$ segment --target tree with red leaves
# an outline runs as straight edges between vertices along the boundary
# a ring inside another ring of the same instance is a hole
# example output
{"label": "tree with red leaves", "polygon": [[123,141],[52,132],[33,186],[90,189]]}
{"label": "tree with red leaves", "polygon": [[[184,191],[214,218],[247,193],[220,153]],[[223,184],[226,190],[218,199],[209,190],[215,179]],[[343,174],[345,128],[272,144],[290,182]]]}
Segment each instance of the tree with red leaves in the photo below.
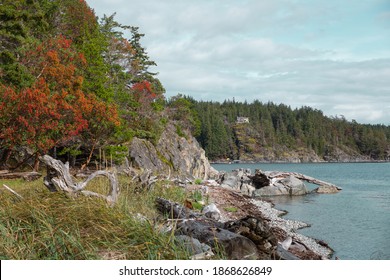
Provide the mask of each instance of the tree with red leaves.
{"label": "tree with red leaves", "polygon": [[[0,109],[2,113],[0,119],[0,143],[9,149],[19,146],[27,146],[35,152],[36,158],[34,169],[38,169],[38,159],[41,152],[46,152],[53,147],[60,144],[64,145],[69,141],[83,132],[97,140],[104,128],[111,128],[118,125],[119,120],[116,108],[98,100],[93,94],[85,94],[82,90],[83,77],[78,74],[78,69],[86,64],[82,55],[76,52],[72,47],[72,41],[60,36],[44,42],[31,51],[27,52],[23,62],[24,64],[36,78],[35,84],[31,87],[18,90],[10,86],[0,86]],[[101,123],[102,128],[98,128]]]}

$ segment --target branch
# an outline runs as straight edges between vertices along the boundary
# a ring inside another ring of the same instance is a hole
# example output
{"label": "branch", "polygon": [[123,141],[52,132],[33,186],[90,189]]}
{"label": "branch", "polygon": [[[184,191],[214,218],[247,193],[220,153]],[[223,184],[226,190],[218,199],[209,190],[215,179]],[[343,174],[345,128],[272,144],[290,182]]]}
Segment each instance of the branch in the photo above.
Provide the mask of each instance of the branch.
{"label": "branch", "polygon": [[3,183],[3,187],[7,189],[9,191],[15,195],[20,199],[21,199],[22,201],[23,197],[15,191],[11,189],[11,188],[4,184]]}

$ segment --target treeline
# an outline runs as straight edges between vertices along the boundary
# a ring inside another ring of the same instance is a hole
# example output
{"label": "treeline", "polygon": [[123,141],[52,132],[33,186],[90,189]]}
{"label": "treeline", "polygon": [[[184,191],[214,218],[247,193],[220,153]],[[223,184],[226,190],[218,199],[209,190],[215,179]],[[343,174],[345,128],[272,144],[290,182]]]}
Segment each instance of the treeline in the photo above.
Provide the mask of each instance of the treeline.
{"label": "treeline", "polygon": [[[355,121],[347,121],[343,116],[337,117],[326,117],[322,111],[308,107],[294,109],[283,104],[276,104],[271,102],[263,103],[257,100],[251,103],[228,100],[222,103],[218,102],[211,102],[197,101],[191,98],[181,96],[186,99],[194,117],[198,119],[196,136],[209,157],[214,160],[224,159],[228,158],[234,160],[249,158],[266,160],[275,159],[283,160],[289,157],[289,151],[300,151],[307,154],[314,152],[321,160],[337,160],[337,154],[342,153],[351,157],[373,160],[385,160],[390,158],[390,127],[382,125],[372,125],[360,124]],[[237,123],[237,117],[247,117],[250,123]],[[269,158],[270,151],[279,156]],[[284,155],[279,153],[284,150]]]}
{"label": "treeline", "polygon": [[164,89],[160,82],[148,68],[156,63],[150,59],[140,41],[143,36],[136,27],[122,25],[115,20],[114,15],[98,18],[84,0],[2,0],[0,9],[0,164],[7,168],[15,168],[28,157],[35,156],[35,170],[38,166],[40,153],[55,152],[59,155],[66,154],[74,159],[77,155],[84,154],[84,166],[89,163],[97,150],[114,156],[124,148],[118,144],[125,143],[135,136],[156,140],[166,121],[163,117],[164,101]]}

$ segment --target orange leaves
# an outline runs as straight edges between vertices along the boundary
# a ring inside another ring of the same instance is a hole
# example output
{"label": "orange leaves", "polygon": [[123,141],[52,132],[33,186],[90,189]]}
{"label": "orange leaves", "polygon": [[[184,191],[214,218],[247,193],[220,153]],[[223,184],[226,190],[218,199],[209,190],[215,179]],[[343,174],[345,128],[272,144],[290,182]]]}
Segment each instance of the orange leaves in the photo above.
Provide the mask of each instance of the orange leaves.
{"label": "orange leaves", "polygon": [[157,96],[153,91],[151,83],[148,81],[144,80],[144,81],[136,83],[132,86],[132,89],[136,98],[137,101],[141,103],[148,102],[152,102]]}
{"label": "orange leaves", "polygon": [[[1,119],[2,128],[0,128],[0,138],[5,146],[27,145],[36,150],[48,151],[55,144],[66,141],[75,136],[88,127],[88,122],[83,116],[82,108],[77,105],[78,98],[66,98],[69,93],[61,95],[53,95],[42,78],[32,87],[17,91],[9,87],[3,87],[0,93],[1,106],[7,108],[6,115],[2,115]],[[15,96],[18,97],[17,101],[13,101]]]}
{"label": "orange leaves", "polygon": [[25,64],[37,78],[35,82],[31,87],[18,90],[11,87],[0,86],[0,107],[1,111],[0,122],[0,144],[7,147],[26,145],[37,151],[46,151],[55,145],[62,144],[86,131],[95,137],[99,137],[98,130],[89,127],[111,127],[119,125],[119,118],[115,108],[100,101],[93,95],[86,95],[82,90],[83,77],[78,74],[78,66],[85,64],[85,58],[73,50],[71,42],[62,36],[47,40],[26,55],[24,59]]}
{"label": "orange leaves", "polygon": [[86,61],[83,55],[76,52],[72,45],[72,41],[60,35],[54,38],[48,39],[37,46],[31,51],[27,52],[22,61],[22,62],[31,72],[37,79],[43,77],[52,90],[59,91],[64,88],[70,88],[74,86],[80,87],[82,80],[81,76],[77,73],[79,68],[85,65]]}

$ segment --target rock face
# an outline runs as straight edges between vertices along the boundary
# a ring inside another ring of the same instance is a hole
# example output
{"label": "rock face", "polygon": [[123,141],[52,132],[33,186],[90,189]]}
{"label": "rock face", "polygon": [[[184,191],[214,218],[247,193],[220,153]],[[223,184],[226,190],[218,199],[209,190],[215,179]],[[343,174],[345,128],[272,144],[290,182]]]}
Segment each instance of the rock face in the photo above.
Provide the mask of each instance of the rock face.
{"label": "rock face", "polygon": [[178,136],[175,129],[172,125],[168,125],[158,141],[157,145],[154,145],[150,142],[144,139],[134,138],[131,143],[129,155],[134,166],[146,170],[150,170],[157,175],[162,174],[166,175],[170,174],[174,176],[178,176],[184,178],[199,178],[205,180],[215,176],[218,172],[213,168],[211,166],[206,156],[204,151],[194,137],[190,136],[186,138]]}

